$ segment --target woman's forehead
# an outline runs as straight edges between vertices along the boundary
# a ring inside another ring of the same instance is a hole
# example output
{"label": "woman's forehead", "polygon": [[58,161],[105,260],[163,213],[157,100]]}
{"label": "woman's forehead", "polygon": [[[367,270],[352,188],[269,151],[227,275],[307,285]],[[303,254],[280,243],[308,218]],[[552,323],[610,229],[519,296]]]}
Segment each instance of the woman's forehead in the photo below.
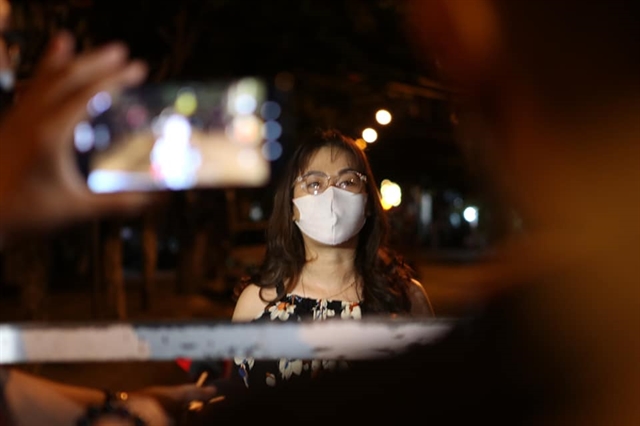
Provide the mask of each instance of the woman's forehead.
{"label": "woman's forehead", "polygon": [[356,165],[352,154],[340,148],[326,146],[321,148],[310,156],[306,166],[303,165],[303,171],[316,170],[328,172],[333,172],[348,168],[355,168]]}

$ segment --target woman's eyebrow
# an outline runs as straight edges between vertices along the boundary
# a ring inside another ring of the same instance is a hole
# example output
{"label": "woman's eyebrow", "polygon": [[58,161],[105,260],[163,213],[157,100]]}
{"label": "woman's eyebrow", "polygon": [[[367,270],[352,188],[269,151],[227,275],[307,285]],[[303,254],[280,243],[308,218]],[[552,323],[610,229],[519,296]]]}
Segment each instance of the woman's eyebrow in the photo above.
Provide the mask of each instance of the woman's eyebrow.
{"label": "woman's eyebrow", "polygon": [[[326,172],[318,170],[310,170],[303,173],[301,174],[304,176],[312,174],[317,174],[328,175]],[[357,171],[357,170],[351,167],[347,167],[340,170],[336,173],[337,175],[341,174],[345,172],[353,172]]]}
{"label": "woman's eyebrow", "polygon": [[357,172],[357,170],[356,169],[351,167],[346,167],[348,168],[344,168],[338,171],[338,175],[339,174],[346,172]]}
{"label": "woman's eyebrow", "polygon": [[312,174],[317,174],[328,175],[325,172],[317,170],[309,170],[301,174],[304,176]]}

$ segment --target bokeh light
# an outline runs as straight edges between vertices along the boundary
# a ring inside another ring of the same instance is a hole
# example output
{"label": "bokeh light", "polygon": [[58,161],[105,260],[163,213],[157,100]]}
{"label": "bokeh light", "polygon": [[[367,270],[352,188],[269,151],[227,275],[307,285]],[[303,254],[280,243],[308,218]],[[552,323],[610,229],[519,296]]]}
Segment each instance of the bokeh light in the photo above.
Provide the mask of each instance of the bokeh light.
{"label": "bokeh light", "polygon": [[175,101],[174,106],[176,112],[185,116],[189,116],[193,114],[197,109],[198,105],[198,101],[195,92],[191,89],[187,88],[179,91]]}
{"label": "bokeh light", "polygon": [[398,184],[387,179],[384,179],[381,183],[380,191],[381,197],[381,201],[382,205],[385,210],[389,210],[390,208],[400,206],[402,199],[402,192],[400,187]]}
{"label": "bokeh light", "polygon": [[392,116],[389,111],[382,109],[381,109],[376,112],[375,117],[377,122],[382,125],[386,125],[390,123],[392,119]]}
{"label": "bokeh light", "polygon": [[94,141],[95,149],[102,150],[106,149],[109,145],[111,140],[111,132],[109,128],[106,124],[99,124],[94,127]]}
{"label": "bokeh light", "polygon": [[90,115],[94,117],[106,111],[110,108],[112,104],[112,100],[111,96],[108,92],[102,91],[93,96],[88,103],[87,108]]}
{"label": "bokeh light", "polygon": [[257,101],[255,97],[250,94],[241,94],[236,97],[234,104],[235,110],[238,114],[245,115],[252,114],[256,110],[257,106]]}
{"label": "bokeh light", "polygon": [[272,101],[265,101],[260,110],[260,113],[263,119],[268,121],[271,120],[277,120],[281,113],[281,109],[280,105],[276,102]]}
{"label": "bokeh light", "polygon": [[282,127],[277,121],[271,120],[264,123],[263,126],[262,131],[264,139],[271,141],[278,139],[282,134]]}
{"label": "bokeh light", "polygon": [[372,143],[376,141],[378,136],[377,132],[373,129],[371,128],[367,128],[363,130],[362,135],[363,140],[367,142],[368,143]]}
{"label": "bokeh light", "polygon": [[74,132],[74,142],[76,149],[80,152],[87,152],[93,148],[94,144],[94,134],[92,126],[87,122],[81,122],[76,125]]}
{"label": "bokeh light", "polygon": [[270,161],[274,161],[281,157],[283,152],[283,148],[281,144],[277,141],[267,141],[261,148],[264,158]]}
{"label": "bokeh light", "polygon": [[244,116],[236,116],[231,123],[231,130],[230,135],[232,139],[240,143],[251,145],[258,145],[262,140],[262,129],[263,123],[259,118],[253,115],[248,115]]}
{"label": "bokeh light", "polygon": [[477,207],[475,206],[469,206],[464,209],[463,213],[463,217],[470,225],[475,226],[478,224],[479,216],[479,211]]}

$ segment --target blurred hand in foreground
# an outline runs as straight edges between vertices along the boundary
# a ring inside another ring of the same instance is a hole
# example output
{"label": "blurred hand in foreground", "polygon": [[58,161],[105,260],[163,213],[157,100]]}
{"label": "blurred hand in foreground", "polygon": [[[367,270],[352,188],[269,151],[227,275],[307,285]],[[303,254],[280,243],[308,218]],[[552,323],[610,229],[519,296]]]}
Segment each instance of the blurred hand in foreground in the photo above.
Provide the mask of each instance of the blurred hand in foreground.
{"label": "blurred hand in foreground", "polygon": [[15,103],[6,113],[0,122],[0,232],[48,229],[75,220],[79,220],[105,214],[130,214],[138,211],[148,203],[148,194],[136,193],[110,194],[92,194],[81,176],[74,157],[73,134],[75,126],[88,115],[87,104],[97,93],[105,91],[112,94],[143,82],[147,73],[146,65],[139,61],[130,60],[125,45],[113,43],[89,52],[74,54],[74,39],[68,33],[61,33],[52,39],[26,88],[19,94]]}

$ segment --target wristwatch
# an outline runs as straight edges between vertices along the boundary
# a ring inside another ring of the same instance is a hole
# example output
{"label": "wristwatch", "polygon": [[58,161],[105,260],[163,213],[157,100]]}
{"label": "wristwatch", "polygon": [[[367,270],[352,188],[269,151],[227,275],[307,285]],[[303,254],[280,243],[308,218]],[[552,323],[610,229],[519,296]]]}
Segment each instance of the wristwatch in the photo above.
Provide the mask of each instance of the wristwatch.
{"label": "wristwatch", "polygon": [[88,407],[84,415],[76,421],[76,426],[93,426],[95,422],[101,419],[110,417],[122,420],[129,420],[133,426],[148,426],[144,420],[127,409],[125,403],[129,398],[128,392],[115,392],[104,390],[105,397],[104,402],[101,406],[92,405]]}

